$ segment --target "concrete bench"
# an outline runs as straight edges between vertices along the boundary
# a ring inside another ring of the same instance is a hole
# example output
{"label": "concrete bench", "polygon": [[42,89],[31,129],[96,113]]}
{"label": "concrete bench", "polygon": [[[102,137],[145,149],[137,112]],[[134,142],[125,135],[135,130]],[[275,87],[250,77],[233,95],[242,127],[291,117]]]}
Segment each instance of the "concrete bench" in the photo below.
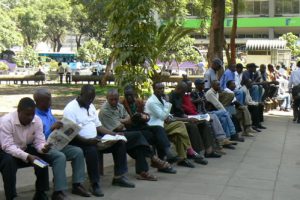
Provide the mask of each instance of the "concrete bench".
{"label": "concrete bench", "polygon": [[[88,83],[93,82],[95,83],[93,84],[97,84],[98,81],[98,84],[101,84],[102,78],[103,80],[104,75],[98,75],[100,76],[96,75],[72,75],[72,81],[76,83],[74,84],[77,84],[77,82],[82,82],[82,83],[87,81]],[[107,81],[110,82],[114,81],[114,76],[112,75],[110,75]]]}
{"label": "concrete bench", "polygon": [[34,82],[39,84],[41,82],[43,84],[45,80],[45,75],[0,75],[0,83],[1,85],[1,81],[6,81],[6,83],[10,84],[10,82],[13,82],[14,84],[18,84],[19,81],[21,85],[22,83],[23,85],[24,80],[25,82],[26,80],[28,85],[29,81],[34,81]]}

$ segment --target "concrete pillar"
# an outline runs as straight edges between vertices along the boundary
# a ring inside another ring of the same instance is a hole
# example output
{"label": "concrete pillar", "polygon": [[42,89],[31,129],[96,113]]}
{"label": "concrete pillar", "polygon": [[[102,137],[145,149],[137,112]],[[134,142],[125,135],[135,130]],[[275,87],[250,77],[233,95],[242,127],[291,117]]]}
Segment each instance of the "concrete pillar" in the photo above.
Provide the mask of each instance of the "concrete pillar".
{"label": "concrete pillar", "polygon": [[269,17],[274,17],[275,13],[275,0],[269,0]]}
{"label": "concrete pillar", "polygon": [[274,30],[274,28],[269,28],[268,33],[269,31],[269,39],[274,39],[275,35]]}

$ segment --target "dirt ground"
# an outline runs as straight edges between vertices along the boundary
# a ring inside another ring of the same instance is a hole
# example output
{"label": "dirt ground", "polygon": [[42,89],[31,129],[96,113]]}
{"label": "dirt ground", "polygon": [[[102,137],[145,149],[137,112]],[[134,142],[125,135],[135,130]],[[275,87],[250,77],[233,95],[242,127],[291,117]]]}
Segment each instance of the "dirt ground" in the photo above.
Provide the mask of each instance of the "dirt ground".
{"label": "dirt ground", "polygon": [[[43,87],[48,88],[52,95],[52,105],[53,113],[57,116],[61,116],[63,109],[67,103],[76,98],[77,94],[73,93],[79,93],[80,89],[80,85],[69,86],[67,87],[59,85],[45,85],[41,86],[33,85],[0,85],[0,116],[8,112],[16,110],[17,105],[20,99],[24,97],[32,97],[35,90],[39,87]],[[105,100],[105,97],[97,95],[94,101],[94,105],[98,110]]]}

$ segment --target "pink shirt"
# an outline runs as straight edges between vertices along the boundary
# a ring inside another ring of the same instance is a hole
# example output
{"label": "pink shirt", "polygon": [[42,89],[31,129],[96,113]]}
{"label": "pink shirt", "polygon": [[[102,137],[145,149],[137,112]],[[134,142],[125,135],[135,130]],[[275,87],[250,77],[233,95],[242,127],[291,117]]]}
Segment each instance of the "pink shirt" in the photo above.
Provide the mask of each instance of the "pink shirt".
{"label": "pink shirt", "polygon": [[41,119],[37,116],[35,116],[31,123],[25,126],[22,125],[19,120],[17,111],[6,114],[6,115],[1,118],[0,131],[0,141],[1,149],[7,153],[15,157],[26,161],[28,153],[24,152],[28,144],[33,144],[37,151],[41,153],[41,150],[44,146],[46,142],[45,137],[43,133],[43,125]]}

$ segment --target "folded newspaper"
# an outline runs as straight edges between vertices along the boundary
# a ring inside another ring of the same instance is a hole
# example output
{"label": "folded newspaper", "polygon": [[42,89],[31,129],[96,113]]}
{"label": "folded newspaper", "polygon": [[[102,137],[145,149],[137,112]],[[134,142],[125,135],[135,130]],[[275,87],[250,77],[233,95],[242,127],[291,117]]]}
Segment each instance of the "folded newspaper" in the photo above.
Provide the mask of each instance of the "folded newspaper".
{"label": "folded newspaper", "polygon": [[209,114],[201,114],[197,115],[189,115],[188,118],[193,118],[197,119],[201,121],[202,120],[210,121],[210,117]]}
{"label": "folded newspaper", "polygon": [[108,134],[104,135],[101,139],[101,143],[100,141],[97,145],[99,150],[103,150],[108,148],[112,146],[112,145],[118,141],[122,140],[123,141],[127,142],[127,140],[125,136],[121,135],[111,135]]}
{"label": "folded newspaper", "polygon": [[72,121],[66,118],[64,118],[60,121],[63,123],[63,127],[59,129],[55,129],[49,136],[47,140],[48,143],[51,144],[53,149],[60,150],[64,148],[79,132],[81,128],[80,127],[80,126],[76,124]]}

